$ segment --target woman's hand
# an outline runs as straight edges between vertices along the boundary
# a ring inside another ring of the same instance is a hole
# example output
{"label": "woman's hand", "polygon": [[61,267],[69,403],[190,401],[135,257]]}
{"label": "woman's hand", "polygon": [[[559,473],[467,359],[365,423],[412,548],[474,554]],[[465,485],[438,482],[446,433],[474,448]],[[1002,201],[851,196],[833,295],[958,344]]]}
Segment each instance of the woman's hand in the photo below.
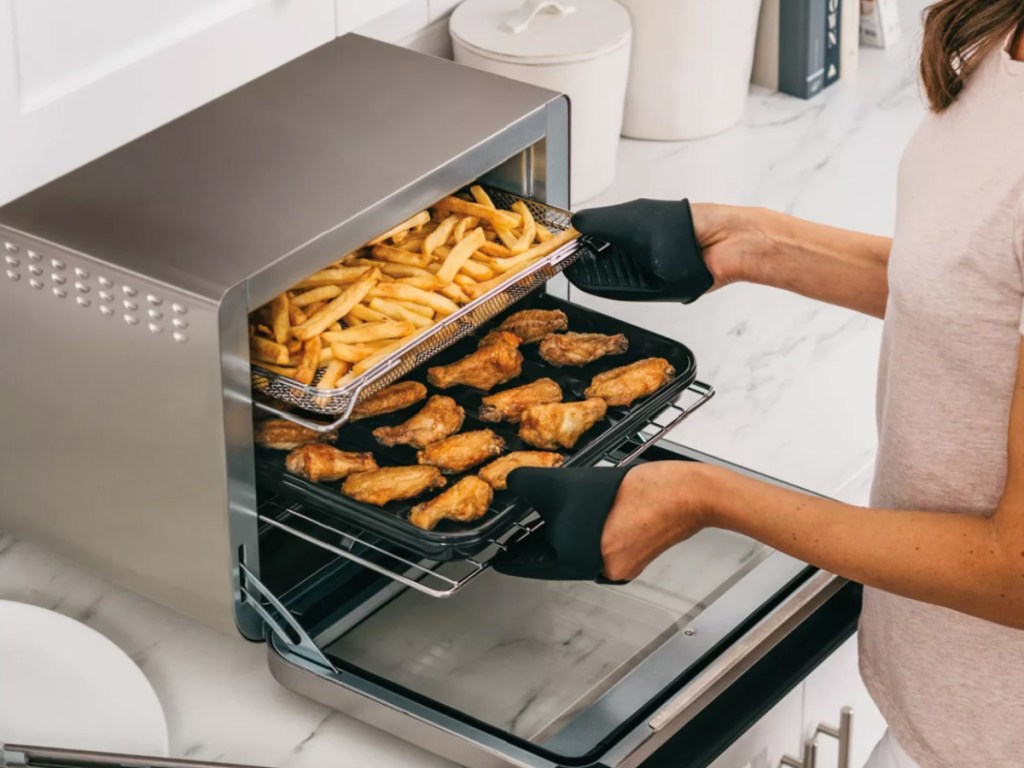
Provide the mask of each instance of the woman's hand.
{"label": "woman's hand", "polygon": [[705,527],[705,512],[701,497],[705,486],[702,465],[679,461],[661,461],[641,464],[631,469],[622,480],[602,533],[601,550],[604,562],[604,576],[612,581],[629,580],[638,576],[650,562],[673,545],[687,539]]}
{"label": "woman's hand", "polygon": [[713,290],[738,282],[752,280],[758,266],[764,265],[775,244],[769,234],[771,212],[763,209],[734,206],[711,203],[696,203],[691,205],[695,232],[702,248],[705,263],[714,278]]}

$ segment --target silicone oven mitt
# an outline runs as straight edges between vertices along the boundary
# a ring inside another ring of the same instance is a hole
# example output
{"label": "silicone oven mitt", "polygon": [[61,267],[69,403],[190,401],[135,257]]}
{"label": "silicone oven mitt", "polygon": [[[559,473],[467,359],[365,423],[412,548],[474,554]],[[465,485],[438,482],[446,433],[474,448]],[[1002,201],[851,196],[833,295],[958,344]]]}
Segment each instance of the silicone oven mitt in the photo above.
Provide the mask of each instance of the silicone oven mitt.
{"label": "silicone oven mitt", "polygon": [[519,468],[508,475],[508,489],[527,502],[543,517],[544,525],[524,541],[495,558],[491,566],[498,572],[517,577],[551,580],[589,580],[611,584],[622,584],[604,579],[601,540],[605,522],[612,507],[619,487],[628,468],[585,467],[581,468]]}
{"label": "silicone oven mitt", "polygon": [[639,199],[627,203],[581,211],[573,217],[573,226],[590,239],[600,242],[586,252],[564,272],[573,285],[588,293],[615,300],[691,303],[713,285],[713,277],[704,262],[701,248],[695,233],[689,200],[671,201]]}

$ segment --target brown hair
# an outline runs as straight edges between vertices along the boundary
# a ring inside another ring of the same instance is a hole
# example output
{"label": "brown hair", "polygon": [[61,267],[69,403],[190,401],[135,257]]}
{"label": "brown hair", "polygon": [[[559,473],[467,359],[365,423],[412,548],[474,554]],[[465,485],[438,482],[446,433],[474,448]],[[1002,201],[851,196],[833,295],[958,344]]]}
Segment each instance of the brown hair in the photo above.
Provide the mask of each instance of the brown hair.
{"label": "brown hair", "polygon": [[1005,39],[1024,19],[1024,0],[939,0],[924,11],[924,36],[920,67],[920,73],[928,100],[933,111],[940,112],[950,106],[956,99],[979,60]]}

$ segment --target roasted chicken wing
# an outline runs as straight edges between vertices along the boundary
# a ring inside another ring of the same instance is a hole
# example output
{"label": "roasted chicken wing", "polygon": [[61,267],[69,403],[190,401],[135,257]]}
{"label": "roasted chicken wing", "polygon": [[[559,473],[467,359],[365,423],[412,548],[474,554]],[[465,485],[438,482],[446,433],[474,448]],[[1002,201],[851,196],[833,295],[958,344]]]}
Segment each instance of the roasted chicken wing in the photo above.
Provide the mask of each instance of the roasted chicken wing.
{"label": "roasted chicken wing", "polygon": [[351,475],[342,484],[342,493],[358,501],[379,506],[395,501],[413,498],[433,489],[444,487],[447,482],[436,467],[418,465],[412,466],[387,467],[371,471]]}
{"label": "roasted chicken wing", "polygon": [[479,348],[473,353],[450,365],[428,368],[428,382],[437,387],[443,389],[462,384],[486,391],[519,375],[522,368],[523,356],[515,347],[502,341],[498,341]]}
{"label": "roasted chicken wing", "polygon": [[555,366],[580,366],[590,363],[607,355],[623,354],[628,349],[628,341],[623,334],[608,335],[595,333],[580,333],[568,332],[559,334],[550,334],[541,341],[539,347],[539,355],[548,363]]}
{"label": "roasted chicken wing", "polygon": [[648,358],[628,365],[616,368],[600,373],[593,378],[585,393],[590,398],[602,398],[609,406],[629,406],[636,400],[651,395],[670,381],[675,374],[675,368],[664,358]]}
{"label": "roasted chicken wing", "polygon": [[346,452],[328,444],[316,443],[299,447],[290,452],[284,461],[288,472],[314,482],[342,480],[352,474],[379,469],[371,452]]}
{"label": "roasted chicken wing", "polygon": [[320,433],[293,423],[285,419],[269,419],[255,423],[254,429],[254,438],[257,445],[271,449],[289,451],[304,445],[321,442],[327,443],[334,442],[339,434],[335,431]]}
{"label": "roasted chicken wing", "polygon": [[563,456],[559,453],[544,451],[515,451],[493,461],[479,470],[478,475],[495,490],[507,490],[507,477],[512,470],[522,467],[536,467],[549,468],[562,466]]}
{"label": "roasted chicken wing", "polygon": [[417,463],[435,466],[447,473],[461,473],[496,456],[500,455],[505,445],[504,440],[489,429],[461,433],[434,443],[419,451],[417,455]]}
{"label": "roasted chicken wing", "polygon": [[509,331],[521,339],[523,343],[530,343],[538,341],[549,334],[566,330],[568,326],[568,320],[564,312],[557,310],[538,310],[523,310],[509,316],[498,326],[498,330]]}
{"label": "roasted chicken wing", "polygon": [[403,409],[423,400],[427,394],[427,388],[421,382],[400,382],[384,388],[360,402],[354,407],[351,418],[352,421],[390,413]]}
{"label": "roasted chicken wing", "polygon": [[475,476],[471,475],[462,479],[433,499],[412,507],[409,518],[411,523],[423,529],[431,530],[443,519],[449,519],[461,522],[468,522],[482,517],[487,511],[493,497],[493,490],[488,484]]}
{"label": "roasted chicken wing", "polygon": [[403,423],[393,427],[380,427],[373,430],[374,437],[385,446],[410,445],[416,448],[421,448],[450,436],[461,428],[465,415],[464,409],[448,396],[435,395],[428,400],[426,404],[419,412]]}
{"label": "roasted chicken wing", "polygon": [[498,330],[496,329],[491,331],[482,338],[478,344],[478,347],[483,347],[493,343],[502,342],[506,343],[514,347],[518,347],[523,342],[520,338],[514,334],[508,331]]}
{"label": "roasted chicken wing", "polygon": [[478,414],[481,420],[492,422],[506,421],[518,423],[525,408],[535,404],[559,402],[564,398],[560,385],[550,378],[541,378],[529,384],[500,392],[482,398]]}
{"label": "roasted chicken wing", "polygon": [[607,409],[605,401],[597,397],[578,402],[544,404],[529,406],[522,414],[519,437],[529,444],[541,449],[573,448],[580,436],[605,416]]}

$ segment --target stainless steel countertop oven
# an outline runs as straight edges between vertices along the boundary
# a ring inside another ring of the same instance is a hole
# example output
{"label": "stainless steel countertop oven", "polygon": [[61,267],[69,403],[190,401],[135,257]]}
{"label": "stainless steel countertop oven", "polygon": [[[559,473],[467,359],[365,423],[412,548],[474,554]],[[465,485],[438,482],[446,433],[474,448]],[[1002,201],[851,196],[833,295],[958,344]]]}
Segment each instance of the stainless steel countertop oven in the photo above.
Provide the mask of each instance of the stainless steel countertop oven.
{"label": "stainless steel countertop oven", "polygon": [[[569,206],[569,102],[564,96],[352,35],[331,42],[0,209],[5,276],[0,282],[2,421],[0,528],[50,545],[117,582],[211,625],[268,645],[269,666],[283,684],[468,766],[636,765],[653,758],[797,626],[843,587],[840,581],[741,537],[707,531],[660,560],[644,578],[626,587],[532,582],[497,576],[486,567],[491,557],[536,529],[529,511],[477,553],[443,562],[403,551],[375,533],[326,515],[314,499],[294,497],[264,476],[253,442],[253,414],[266,409],[301,418],[254,398],[247,315],[283,290],[440,198],[477,182],[558,210]],[[634,462],[711,395],[711,387],[691,379],[667,402],[614,435],[588,463]],[[0,745],[2,765],[185,765],[189,764]],[[533,650],[473,666],[477,652],[513,622],[531,626]],[[560,633],[591,638],[594,647],[572,665],[558,651],[572,645]],[[653,450],[664,458],[717,461],[667,442]],[[546,684],[510,691],[507,680],[539,676]],[[460,664],[472,684],[455,684],[451,671]]]}

